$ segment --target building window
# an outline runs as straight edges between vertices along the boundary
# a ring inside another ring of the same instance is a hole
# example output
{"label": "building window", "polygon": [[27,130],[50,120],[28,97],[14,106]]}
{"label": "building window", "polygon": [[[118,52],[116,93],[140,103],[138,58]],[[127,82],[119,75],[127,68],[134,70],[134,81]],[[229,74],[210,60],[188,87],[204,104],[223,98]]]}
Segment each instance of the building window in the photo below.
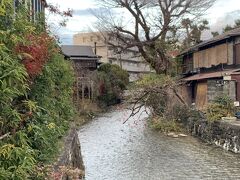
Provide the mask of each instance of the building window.
{"label": "building window", "polygon": [[34,8],[34,0],[31,0],[31,7],[32,5],[31,10],[33,14]]}
{"label": "building window", "polygon": [[100,36],[97,36],[97,41],[101,42],[100,41],[102,40]]}
{"label": "building window", "polygon": [[44,14],[45,10],[45,6],[46,6],[45,2],[41,1],[40,0],[41,4],[41,12],[43,12]]}
{"label": "building window", "polygon": [[41,12],[41,2],[38,0],[38,7],[37,11],[40,12]]}
{"label": "building window", "polygon": [[38,7],[38,0],[35,0],[35,7],[34,12],[37,13]]}
{"label": "building window", "polygon": [[92,35],[90,38],[91,43],[92,42],[93,42],[94,37]]}

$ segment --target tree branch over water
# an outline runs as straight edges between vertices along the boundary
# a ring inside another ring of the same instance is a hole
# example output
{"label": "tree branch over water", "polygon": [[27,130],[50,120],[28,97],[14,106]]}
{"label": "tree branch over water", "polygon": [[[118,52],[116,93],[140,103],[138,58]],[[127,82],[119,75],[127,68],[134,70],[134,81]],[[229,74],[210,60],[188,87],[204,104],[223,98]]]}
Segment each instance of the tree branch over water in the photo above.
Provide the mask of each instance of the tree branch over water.
{"label": "tree branch over water", "polygon": [[146,76],[142,79],[135,83],[130,89],[129,102],[131,105],[130,111],[131,111],[130,115],[128,117],[124,122],[125,123],[132,117],[136,116],[140,111],[141,113],[142,108],[145,108],[145,112],[147,112],[146,108],[147,108],[151,111],[151,115],[157,115],[164,116],[164,114],[170,110],[171,112],[173,106],[178,104],[182,106],[187,106],[187,104],[184,99],[178,91],[178,89],[181,84],[180,82],[176,82],[175,79],[174,79],[169,76],[161,75],[151,74]]}

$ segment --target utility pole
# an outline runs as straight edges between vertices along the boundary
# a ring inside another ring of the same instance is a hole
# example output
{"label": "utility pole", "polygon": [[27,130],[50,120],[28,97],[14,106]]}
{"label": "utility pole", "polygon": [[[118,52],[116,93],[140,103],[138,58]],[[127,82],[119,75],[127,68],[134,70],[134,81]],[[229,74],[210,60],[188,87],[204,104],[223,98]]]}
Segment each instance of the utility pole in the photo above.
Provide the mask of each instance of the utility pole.
{"label": "utility pole", "polygon": [[122,70],[122,66],[121,55],[122,50],[120,46],[119,45],[119,40],[117,40],[118,44],[117,49],[117,56],[119,63],[119,64]]}
{"label": "utility pole", "polygon": [[94,47],[95,49],[94,50],[96,56],[97,54],[97,42],[94,42]]}

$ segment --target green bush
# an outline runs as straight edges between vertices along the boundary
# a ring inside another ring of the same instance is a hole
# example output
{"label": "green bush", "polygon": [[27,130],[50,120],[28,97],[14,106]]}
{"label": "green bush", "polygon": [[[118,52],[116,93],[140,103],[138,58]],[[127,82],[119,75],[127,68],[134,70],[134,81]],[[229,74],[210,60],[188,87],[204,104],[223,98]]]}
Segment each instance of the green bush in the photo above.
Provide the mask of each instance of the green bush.
{"label": "green bush", "polygon": [[222,117],[227,117],[234,116],[235,107],[234,106],[233,101],[229,96],[225,95],[220,95],[215,98],[212,103],[209,103],[205,111],[208,120],[211,121],[221,120]]}
{"label": "green bush", "polygon": [[171,132],[180,132],[182,130],[180,125],[176,120],[172,119],[167,119],[163,117],[156,116],[151,119],[150,120],[150,127],[154,129],[155,130],[166,133]]}
{"label": "green bush", "polygon": [[[27,17],[23,18],[24,14],[20,16],[16,13],[15,17],[15,21],[10,24],[4,20],[12,17],[1,16],[0,11],[0,19],[1,23],[8,23],[0,26],[0,138],[0,179],[36,179],[38,171],[36,171],[37,167],[50,162],[57,155],[59,140],[65,133],[74,115],[74,109],[72,103],[72,90],[74,79],[73,71],[70,63],[64,60],[64,57],[59,53],[59,49],[54,40],[48,45],[48,57],[36,77],[30,78],[27,70],[23,63],[24,57],[32,58],[29,54],[23,53],[17,53],[15,48],[18,44],[27,46],[34,51],[33,43],[24,38],[28,35],[37,36],[41,33],[35,25],[28,21]],[[52,39],[45,31],[47,39]],[[36,58],[32,60],[38,62]],[[43,44],[37,44],[38,47]]]}
{"label": "green bush", "polygon": [[193,115],[193,110],[191,110],[188,106],[184,105],[174,105],[171,112],[167,115],[169,116],[176,119],[181,122],[186,122],[189,117]]}
{"label": "green bush", "polygon": [[2,57],[0,61],[0,127],[1,125],[0,134],[1,136],[9,133],[9,137],[4,138],[0,143],[0,179],[28,179],[34,172],[34,170],[38,163],[46,163],[51,161],[55,156],[59,148],[58,146],[59,138],[64,135],[65,131],[68,129],[69,123],[72,120],[74,113],[72,102],[72,95],[73,75],[71,65],[59,54],[53,54],[49,61],[45,66],[41,75],[39,76],[29,85],[27,79],[27,73],[24,67],[18,62],[17,58],[12,55],[7,51],[1,48],[0,51],[0,57]]}
{"label": "green bush", "polygon": [[128,72],[120,68],[120,66],[107,63],[106,64],[102,64],[99,68],[97,72],[96,79],[95,81],[97,85],[97,98],[101,104],[110,105],[117,103],[121,98],[121,96],[123,92],[126,88],[129,82],[129,77]]}
{"label": "green bush", "polygon": [[[73,119],[74,111],[72,101],[72,89],[74,80],[73,70],[72,72],[71,64],[64,60],[63,56],[59,54],[53,54],[50,61],[45,65],[43,72],[40,76],[36,78],[32,87],[31,92],[29,92],[29,98],[35,101],[43,110],[37,112],[36,117],[36,121],[34,125],[31,137],[34,139],[33,144],[35,148],[41,150],[38,159],[42,161],[49,161],[57,151],[58,147],[56,143],[59,137],[61,137],[68,128],[69,124],[69,121]],[[38,129],[36,126],[41,127],[46,127],[43,129]],[[51,136],[51,139],[43,139]]]}

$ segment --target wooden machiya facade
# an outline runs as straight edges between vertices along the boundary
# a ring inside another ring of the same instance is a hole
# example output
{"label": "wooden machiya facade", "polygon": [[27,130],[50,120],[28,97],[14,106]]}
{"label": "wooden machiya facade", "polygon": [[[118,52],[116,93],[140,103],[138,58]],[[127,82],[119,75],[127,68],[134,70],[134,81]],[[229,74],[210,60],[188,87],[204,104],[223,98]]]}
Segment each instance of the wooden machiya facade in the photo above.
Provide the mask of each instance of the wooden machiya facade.
{"label": "wooden machiya facade", "polygon": [[187,84],[180,88],[185,99],[189,103],[195,103],[198,109],[202,109],[217,96],[222,94],[226,94],[231,97],[233,101],[240,101],[240,28],[235,28],[237,29],[232,30],[208,40],[188,49],[181,54],[182,60],[182,73],[183,77],[181,80]]}
{"label": "wooden machiya facade", "polygon": [[78,108],[79,108],[79,104],[81,100],[88,99],[92,99],[93,97],[94,88],[93,73],[97,68],[99,64],[99,61],[100,57],[95,55],[93,52],[92,48],[89,46],[68,45],[63,45],[62,47],[62,51],[66,58],[70,59],[73,63],[73,67],[75,72],[76,80],[74,94],[74,101],[77,107]]}

